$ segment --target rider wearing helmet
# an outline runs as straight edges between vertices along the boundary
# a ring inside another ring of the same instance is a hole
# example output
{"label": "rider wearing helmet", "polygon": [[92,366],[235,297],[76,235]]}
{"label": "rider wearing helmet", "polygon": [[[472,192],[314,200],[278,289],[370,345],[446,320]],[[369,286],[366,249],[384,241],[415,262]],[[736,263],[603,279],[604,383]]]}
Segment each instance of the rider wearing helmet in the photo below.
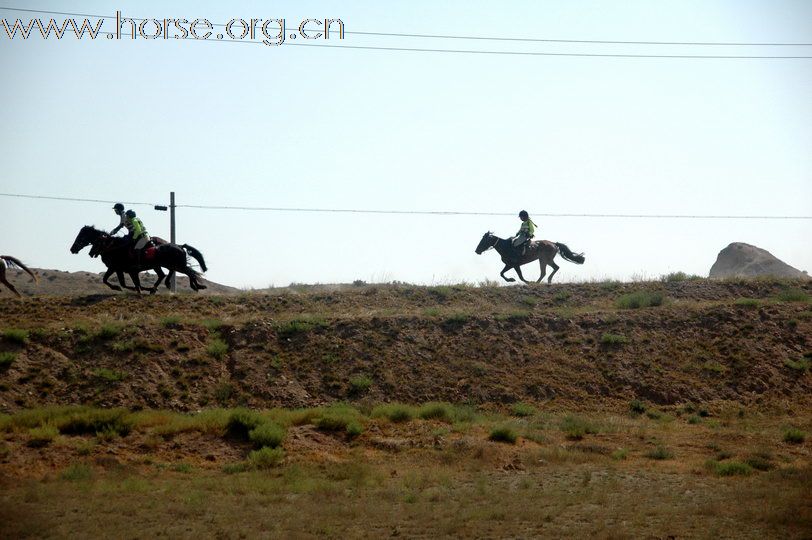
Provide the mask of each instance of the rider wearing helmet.
{"label": "rider wearing helmet", "polygon": [[125,214],[127,219],[125,225],[129,231],[129,235],[134,243],[134,248],[139,259],[140,260],[141,251],[147,244],[150,240],[150,238],[145,227],[140,219],[136,217],[135,211],[131,210],[127,210]]}
{"label": "rider wearing helmet", "polygon": [[120,217],[120,222],[118,226],[113,229],[110,233],[111,236],[115,235],[120,229],[127,226],[127,217],[125,213],[125,209],[123,203],[116,203],[113,207],[114,212]]}
{"label": "rider wearing helmet", "polygon": [[535,234],[536,224],[531,220],[527,211],[523,210],[518,214],[522,222],[522,224],[516,236],[512,240],[512,245],[518,253],[521,248],[520,255],[524,255],[527,245],[534,236]]}

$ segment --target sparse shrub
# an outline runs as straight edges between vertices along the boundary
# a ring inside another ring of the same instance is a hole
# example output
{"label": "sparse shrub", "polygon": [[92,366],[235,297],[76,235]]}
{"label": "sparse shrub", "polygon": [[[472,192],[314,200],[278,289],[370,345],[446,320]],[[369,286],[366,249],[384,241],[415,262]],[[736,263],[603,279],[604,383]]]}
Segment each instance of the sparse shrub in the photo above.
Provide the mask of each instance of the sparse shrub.
{"label": "sparse shrub", "polygon": [[102,325],[97,334],[97,337],[102,340],[107,340],[112,339],[116,337],[121,333],[122,329],[121,325],[113,323],[107,323]]}
{"label": "sparse shrub", "polygon": [[600,343],[607,345],[620,345],[628,343],[629,339],[622,335],[613,334],[609,333],[605,333],[601,335]]}
{"label": "sparse shrub", "polygon": [[571,293],[567,291],[559,291],[553,296],[553,300],[558,303],[562,303],[566,301],[571,297]]}
{"label": "sparse shrub", "polygon": [[360,375],[350,379],[350,395],[359,395],[367,391],[372,385],[373,381],[368,377],[364,375]]}
{"label": "sparse shrub", "polygon": [[512,427],[505,425],[497,426],[492,429],[488,438],[493,441],[510,443],[514,445],[518,437],[515,431]]}
{"label": "sparse shrub", "polygon": [[524,305],[529,307],[533,307],[537,305],[538,303],[538,299],[534,297],[530,296],[524,296],[520,298],[519,302]]}
{"label": "sparse shrub", "polygon": [[26,344],[29,340],[29,331],[22,329],[5,329],[2,334],[4,340],[12,343],[21,344],[19,345]]}
{"label": "sparse shrub", "polygon": [[95,409],[79,407],[58,416],[53,420],[61,434],[96,434],[102,432],[111,432],[121,436],[126,436],[132,430],[132,422],[125,409]]}
{"label": "sparse shrub", "polygon": [[687,422],[688,424],[692,424],[693,425],[701,423],[702,420],[700,416],[696,415],[692,415],[688,417]]}
{"label": "sparse shrub", "polygon": [[443,402],[430,402],[421,406],[418,412],[418,416],[423,419],[432,419],[439,420],[450,423],[453,422],[455,414],[454,408],[451,404]]}
{"label": "sparse shrub", "polygon": [[810,296],[806,292],[801,289],[797,288],[786,288],[779,293],[776,297],[779,301],[786,302],[810,302]]}
{"label": "sparse shrub", "polygon": [[226,424],[226,435],[231,438],[239,440],[248,441],[250,432],[267,421],[257,412],[242,408],[233,409]]}
{"label": "sparse shrub", "polygon": [[539,412],[536,408],[528,404],[520,402],[521,403],[515,403],[511,408],[511,412],[513,416],[522,417],[528,417],[536,415]]}
{"label": "sparse shrub", "polygon": [[136,345],[134,340],[128,340],[122,341],[114,342],[111,347],[115,352],[130,352],[135,349]]}
{"label": "sparse shrub", "polygon": [[249,468],[245,462],[239,462],[235,463],[226,464],[222,467],[222,471],[226,474],[234,474],[244,472]]}
{"label": "sparse shrub", "polygon": [[635,399],[630,402],[629,407],[630,411],[635,414],[641,414],[646,411],[646,407],[644,403],[637,399]]}
{"label": "sparse shrub", "polygon": [[278,425],[272,422],[266,422],[251,430],[248,435],[250,441],[258,448],[266,447],[275,448],[281,444],[286,435],[285,429]]}
{"label": "sparse shrub", "polygon": [[220,382],[215,388],[214,393],[214,397],[217,402],[223,405],[227,403],[234,395],[236,391],[234,387],[231,383],[225,382]]}
{"label": "sparse shrub", "polygon": [[[348,425],[354,422],[359,422],[361,416],[359,411],[353,407],[345,404],[337,404],[318,411],[318,416],[312,418],[313,423],[319,429],[326,431],[347,431]],[[304,411],[312,414],[313,411]],[[309,414],[306,418],[311,418]]]}
{"label": "sparse shrub", "polygon": [[209,342],[206,350],[209,355],[215,359],[220,360],[225,357],[228,352],[229,348],[227,343],[221,339],[215,338]]}
{"label": "sparse shrub", "polygon": [[681,271],[677,271],[679,272],[674,272],[661,276],[660,281],[665,283],[674,282],[691,281],[704,279],[700,276],[696,275],[690,275]]}
{"label": "sparse shrub", "polygon": [[722,463],[715,460],[709,460],[705,466],[719,476],[731,476],[740,475],[744,476],[752,474],[753,468],[746,463],[731,461]]}
{"label": "sparse shrub", "polygon": [[791,428],[784,431],[783,437],[783,441],[788,443],[795,444],[799,444],[805,442],[805,433],[797,428]]}
{"label": "sparse shrub", "polygon": [[428,317],[437,317],[440,315],[440,311],[438,308],[434,307],[430,307],[423,310],[423,314]]}
{"label": "sparse shrub", "polygon": [[374,417],[385,417],[391,421],[397,423],[409,421],[413,419],[415,415],[414,408],[408,405],[397,403],[390,403],[373,408],[372,415]]}
{"label": "sparse shrub", "polygon": [[430,287],[428,290],[429,293],[435,297],[440,300],[447,300],[451,295],[453,291],[452,287],[444,286],[437,286],[435,287]]}
{"label": "sparse shrub", "polygon": [[626,459],[628,454],[628,450],[622,448],[618,448],[618,449],[613,452],[612,451],[611,458],[617,461],[624,460]]}
{"label": "sparse shrub", "polygon": [[284,452],[282,448],[274,448],[264,447],[260,449],[250,452],[248,459],[250,466],[255,469],[262,470],[272,468],[278,465],[284,458]]}
{"label": "sparse shrub", "polygon": [[309,332],[315,329],[327,326],[327,322],[320,318],[310,317],[303,317],[291,320],[277,327],[277,334],[283,338],[289,338],[301,334]]}
{"label": "sparse shrub", "polygon": [[172,471],[187,474],[192,472],[193,468],[191,464],[183,462],[173,464],[170,468]]}
{"label": "sparse shrub", "polygon": [[0,352],[0,371],[4,371],[10,368],[16,358],[17,354],[9,351]]}
{"label": "sparse shrub", "polygon": [[664,296],[662,293],[654,291],[637,291],[635,292],[623,295],[617,299],[616,304],[617,307],[623,309],[634,309],[658,306],[662,305],[664,301]]}
{"label": "sparse shrub", "polygon": [[673,452],[661,445],[659,445],[654,449],[650,450],[644,454],[646,458],[657,460],[664,460],[669,459],[673,457]]}
{"label": "sparse shrub", "polygon": [[211,332],[215,332],[219,330],[224,324],[220,319],[205,319],[200,323]]}
{"label": "sparse shrub", "polygon": [[109,382],[119,382],[125,378],[126,374],[116,371],[105,368],[98,368],[91,371],[94,376]]}
{"label": "sparse shrub", "polygon": [[760,301],[758,299],[750,298],[740,298],[735,301],[735,305],[740,306],[738,307],[755,308],[760,305]]}
{"label": "sparse shrub", "polygon": [[808,359],[805,358],[795,361],[788,359],[784,359],[784,365],[794,370],[798,371],[802,373],[809,371],[811,362]]}
{"label": "sparse shrub", "polygon": [[46,425],[41,427],[30,429],[28,439],[26,443],[28,447],[37,448],[46,446],[52,442],[59,434],[59,432],[53,425]]}
{"label": "sparse shrub", "polygon": [[597,434],[599,431],[598,427],[587,420],[581,417],[573,415],[567,415],[560,423],[561,430],[565,432],[567,438],[573,440],[580,440],[587,434]]}
{"label": "sparse shrub", "polygon": [[750,456],[745,460],[746,464],[756,470],[762,471],[766,471],[770,470],[774,468],[774,464],[772,462],[772,457],[769,453],[761,452],[762,453],[757,453]]}
{"label": "sparse shrub", "polygon": [[707,361],[703,363],[701,370],[719,374],[724,374],[728,369],[717,361]]}
{"label": "sparse shrub", "polygon": [[92,471],[89,466],[82,464],[73,464],[61,472],[60,477],[62,480],[71,481],[82,481],[89,480],[92,476]]}
{"label": "sparse shrub", "polygon": [[347,434],[352,438],[359,436],[363,433],[363,426],[360,422],[356,421],[352,421],[347,424],[346,429]]}
{"label": "sparse shrub", "polygon": [[178,326],[181,321],[180,317],[176,315],[173,315],[161,318],[160,323],[162,327],[169,328],[174,328]]}
{"label": "sparse shrub", "polygon": [[469,313],[463,312],[455,312],[445,318],[445,324],[451,326],[461,325],[468,321],[470,317]]}
{"label": "sparse shrub", "polygon": [[496,320],[503,321],[509,321],[514,322],[526,319],[532,315],[530,311],[524,310],[517,310],[509,312],[498,314],[495,317]]}

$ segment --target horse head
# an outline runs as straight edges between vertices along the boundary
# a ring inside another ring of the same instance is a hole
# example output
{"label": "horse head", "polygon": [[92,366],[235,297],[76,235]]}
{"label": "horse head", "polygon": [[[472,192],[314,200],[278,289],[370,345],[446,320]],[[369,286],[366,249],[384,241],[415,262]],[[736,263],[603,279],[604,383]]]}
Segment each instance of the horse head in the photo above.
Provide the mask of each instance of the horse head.
{"label": "horse head", "polygon": [[75,240],[70,249],[71,253],[76,254],[85,247],[96,242],[100,238],[107,234],[98,230],[91,226],[84,226],[79,232]]}
{"label": "horse head", "polygon": [[491,248],[495,245],[497,238],[489,231],[484,234],[475,251],[478,255]]}

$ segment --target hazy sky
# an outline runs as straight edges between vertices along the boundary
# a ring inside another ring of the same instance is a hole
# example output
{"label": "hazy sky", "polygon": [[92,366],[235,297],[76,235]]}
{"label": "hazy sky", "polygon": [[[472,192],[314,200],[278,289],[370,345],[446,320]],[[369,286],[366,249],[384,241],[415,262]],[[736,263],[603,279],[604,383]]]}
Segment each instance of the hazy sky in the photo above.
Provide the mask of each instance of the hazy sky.
{"label": "hazy sky", "polygon": [[[2,121],[0,125],[0,192],[165,203],[173,189],[180,204],[494,212],[724,214],[812,215],[812,60],[675,59],[514,56],[312,48],[219,42],[9,39],[0,35]],[[349,31],[364,31],[595,40],[812,43],[812,1],[731,1],[323,2],[115,2],[9,0],[2,5],[39,9],[158,18],[205,18],[221,24],[232,18],[286,18],[289,27],[306,18],[341,18]],[[251,212],[180,209],[178,215],[178,239],[202,249],[210,264],[209,279],[235,286],[285,285],[291,282],[402,281],[430,283],[497,278],[502,266],[493,252],[477,256],[473,250],[486,230],[509,237],[521,224],[515,216],[413,216]],[[568,280],[660,274],[677,270],[706,275],[719,250],[736,240],[761,246],[795,267],[812,271],[812,221],[662,220],[537,217],[539,235],[587,253],[584,267],[564,262],[557,278]],[[0,250],[36,267],[102,271],[101,261],[67,251],[81,225],[92,223],[110,230],[118,221],[108,204],[26,200],[0,197]],[[812,47],[642,46],[449,40],[349,35],[340,45],[557,52],[812,56]],[[136,205],[150,233],[168,237],[169,215]],[[29,19],[35,14],[0,11],[0,17]],[[534,264],[525,273],[535,279],[539,268]]]}

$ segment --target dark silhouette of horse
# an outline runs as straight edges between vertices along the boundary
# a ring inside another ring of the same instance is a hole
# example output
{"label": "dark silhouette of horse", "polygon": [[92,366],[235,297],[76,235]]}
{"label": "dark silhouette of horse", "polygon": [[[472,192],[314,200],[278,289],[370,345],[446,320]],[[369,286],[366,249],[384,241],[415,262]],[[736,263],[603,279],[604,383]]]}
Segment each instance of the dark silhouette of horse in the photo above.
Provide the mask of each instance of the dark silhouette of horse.
{"label": "dark silhouette of horse", "polygon": [[0,257],[0,282],[6,285],[17,297],[21,297],[21,295],[13,285],[6,279],[6,268],[17,268],[26,272],[33,278],[36,284],[38,281],[38,277],[19,260],[11,256],[4,255]]}
{"label": "dark silhouette of horse", "polygon": [[[198,279],[202,276],[188,265],[188,255],[192,256],[199,264],[203,271],[207,270],[202,254],[195,248],[186,244],[178,245],[164,242],[154,247],[148,254],[146,249],[139,260],[132,248],[132,242],[125,237],[116,237],[90,226],[84,226],[79,232],[70,250],[74,255],[91,244],[90,257],[100,257],[108,269],[103,278],[103,282],[112,289],[120,291],[122,287],[140,293],[142,289],[140,283],[139,272],[153,270],[159,276],[149,291],[153,295],[164,278],[168,289],[170,285],[170,277],[176,272],[186,275],[189,279],[190,287],[195,291],[207,288]],[[121,286],[112,285],[108,280],[114,272]],[[132,278],[134,287],[127,286],[124,279],[124,272]],[[170,271],[167,276],[162,269],[166,268]]]}
{"label": "dark silhouette of horse", "polygon": [[585,260],[584,254],[574,254],[565,244],[544,240],[531,242],[527,247],[523,255],[517,252],[510,239],[502,239],[488,232],[482,238],[475,251],[478,255],[492,248],[499,253],[505,266],[500,274],[507,282],[514,282],[515,278],[507,278],[504,273],[513,268],[524,283],[531,283],[524,279],[520,267],[538,259],[540,264],[541,274],[536,282],[540,282],[545,277],[547,264],[554,269],[548,278],[548,283],[551,283],[553,277],[560,267],[554,263],[555,256],[560,253],[565,260],[577,264],[583,264]]}

